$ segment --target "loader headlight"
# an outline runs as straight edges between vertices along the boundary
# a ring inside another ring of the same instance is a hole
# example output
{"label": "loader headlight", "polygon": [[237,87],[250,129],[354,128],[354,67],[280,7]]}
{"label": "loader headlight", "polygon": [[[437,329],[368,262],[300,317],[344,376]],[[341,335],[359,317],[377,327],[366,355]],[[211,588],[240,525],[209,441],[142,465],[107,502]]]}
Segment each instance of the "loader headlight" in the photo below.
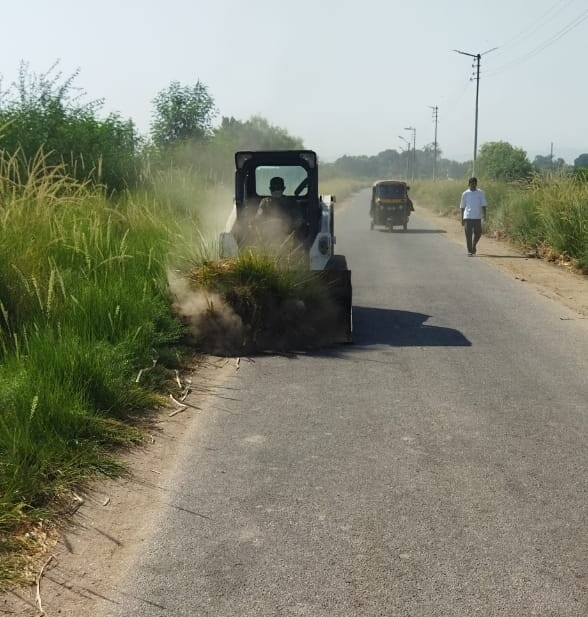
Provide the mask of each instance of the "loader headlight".
{"label": "loader headlight", "polygon": [[323,255],[327,255],[329,253],[330,249],[330,238],[327,236],[322,236],[319,240],[318,244],[318,248],[319,252]]}

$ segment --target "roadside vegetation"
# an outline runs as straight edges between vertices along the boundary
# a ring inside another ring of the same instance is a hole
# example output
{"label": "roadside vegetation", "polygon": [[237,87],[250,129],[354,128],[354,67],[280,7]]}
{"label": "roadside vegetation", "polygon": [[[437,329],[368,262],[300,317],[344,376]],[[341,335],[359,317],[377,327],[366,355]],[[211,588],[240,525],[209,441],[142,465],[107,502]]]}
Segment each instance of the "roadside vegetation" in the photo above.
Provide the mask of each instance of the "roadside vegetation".
{"label": "roadside vegetation", "polygon": [[[48,522],[68,512],[85,481],[99,474],[110,475],[123,471],[115,451],[142,439],[134,414],[154,408],[171,369],[180,364],[172,345],[181,337],[181,325],[171,310],[167,293],[166,270],[170,248],[180,236],[170,212],[160,203],[135,203],[131,197],[112,202],[102,192],[65,175],[62,168],[45,166],[41,157],[27,175],[26,184],[16,184],[14,172],[19,165],[18,157],[0,159],[0,186],[2,190],[0,249],[0,532],[0,581],[27,573],[18,557],[24,547],[34,551],[50,530]],[[142,368],[151,369],[137,377]]]}
{"label": "roadside vegetation", "polygon": [[[526,179],[513,182],[480,178],[479,186],[485,190],[489,206],[488,210],[487,231],[495,236],[509,241],[538,257],[568,264],[581,273],[588,274],[588,181],[581,175],[561,171],[553,174],[532,174]],[[459,218],[459,203],[464,184],[453,181],[417,181],[413,188],[413,196],[425,206],[433,208],[442,214]]]}
{"label": "roadside vegetation", "polygon": [[[302,148],[301,141],[258,117],[245,121],[226,118],[212,134],[213,104],[203,84],[188,88],[173,84],[156,97],[157,114],[151,139],[140,139],[131,123],[111,116],[104,120],[98,117],[99,103],[79,107],[71,93],[72,80],[49,74],[33,77],[24,66],[16,89],[0,93],[0,477],[0,589],[12,583],[34,580],[40,557],[61,525],[77,507],[89,480],[126,473],[121,453],[143,441],[143,429],[155,410],[177,391],[177,376],[200,352],[235,353],[259,348],[288,349],[314,339],[308,330],[293,336],[292,324],[303,310],[327,316],[325,289],[311,277],[266,255],[247,254],[236,260],[215,260],[217,232],[223,228],[232,203],[233,152],[238,149]],[[227,347],[225,327],[218,329],[220,296],[242,330]],[[326,191],[353,191],[355,181],[332,178]],[[169,100],[181,101],[182,118],[170,114]],[[270,314],[281,316],[268,328]],[[218,343],[220,331],[226,339],[222,348]],[[194,298],[204,298],[204,303],[193,305]]]}
{"label": "roadside vegetation", "polygon": [[[235,260],[218,261],[215,243],[232,204],[233,155],[238,149],[302,149],[303,141],[258,116],[245,120],[224,117],[217,123],[214,101],[202,83],[187,87],[174,82],[154,98],[154,123],[149,137],[140,136],[132,122],[113,115],[100,117],[101,100],[82,105],[73,84],[76,75],[63,79],[55,64],[46,74],[35,76],[23,65],[18,83],[0,95],[0,587],[33,579],[40,555],[61,523],[74,511],[89,480],[125,473],[121,452],[142,442],[144,424],[177,386],[176,375],[200,352],[231,354],[263,348],[285,350],[322,342],[317,333],[328,333],[329,309],[324,288],[304,271],[268,255],[247,253]],[[494,232],[540,250],[571,259],[583,272],[588,270],[588,182],[563,167],[557,173],[533,174],[524,164],[524,177],[490,177],[481,183],[492,205],[489,223]],[[321,162],[320,191],[342,199],[384,177],[408,177],[409,153],[389,150],[372,157],[343,157],[332,163]],[[455,213],[469,165],[440,159],[439,163],[455,181],[416,179],[412,192],[418,200],[447,213]],[[421,175],[431,177],[431,148],[418,152]],[[519,152],[512,160],[521,163]]]}

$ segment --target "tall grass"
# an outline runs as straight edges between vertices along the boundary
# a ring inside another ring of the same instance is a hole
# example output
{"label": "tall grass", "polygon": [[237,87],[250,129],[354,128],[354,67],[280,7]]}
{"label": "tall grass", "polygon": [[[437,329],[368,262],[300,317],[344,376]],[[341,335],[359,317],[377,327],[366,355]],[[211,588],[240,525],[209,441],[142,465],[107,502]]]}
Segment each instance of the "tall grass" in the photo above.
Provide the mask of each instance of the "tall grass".
{"label": "tall grass", "polygon": [[[459,206],[462,193],[467,187],[467,181],[463,184],[453,180],[441,180],[435,181],[417,180],[411,189],[413,196],[420,204],[435,210],[440,214],[460,218]],[[485,192],[488,203],[492,205],[492,209],[489,208],[489,214],[494,215],[494,211],[497,205],[503,203],[511,193],[513,187],[497,181],[484,181],[480,179],[480,186]]]}
{"label": "tall grass", "polygon": [[580,270],[588,274],[588,182],[578,177],[561,174],[547,177],[535,177],[528,189],[535,207],[535,214],[537,221],[537,226],[541,231],[541,240],[556,256],[571,259]]}
{"label": "tall grass", "polygon": [[335,195],[338,201],[341,201],[357,191],[370,186],[373,182],[373,180],[360,178],[342,177],[328,177],[319,181],[319,189],[322,194],[326,194]]}
{"label": "tall grass", "polygon": [[[588,183],[580,178],[561,173],[547,176],[536,175],[527,183],[505,183],[480,179],[480,187],[485,190],[489,206],[487,228],[490,233],[510,240],[527,248],[532,248],[553,259],[559,258],[571,261],[577,269],[588,274]],[[414,185],[413,195],[422,205],[432,208],[441,214],[459,219],[460,196],[465,187],[453,181],[420,181]]]}
{"label": "tall grass", "polygon": [[166,279],[172,253],[189,254],[184,231],[193,227],[186,213],[181,224],[169,203],[127,196],[114,203],[106,199],[102,192],[68,178],[61,168],[44,166],[42,156],[34,162],[24,184],[18,176],[18,155],[8,158],[0,156],[0,410],[0,581],[25,570],[16,566],[23,542],[34,543],[34,536],[18,535],[21,528],[35,520],[50,520],[60,496],[66,496],[91,477],[122,472],[115,454],[117,448],[136,442],[142,437],[128,417],[158,405],[160,385],[166,378],[165,367],[148,373],[137,383],[140,369],[150,365],[183,335],[183,327],[171,310]]}

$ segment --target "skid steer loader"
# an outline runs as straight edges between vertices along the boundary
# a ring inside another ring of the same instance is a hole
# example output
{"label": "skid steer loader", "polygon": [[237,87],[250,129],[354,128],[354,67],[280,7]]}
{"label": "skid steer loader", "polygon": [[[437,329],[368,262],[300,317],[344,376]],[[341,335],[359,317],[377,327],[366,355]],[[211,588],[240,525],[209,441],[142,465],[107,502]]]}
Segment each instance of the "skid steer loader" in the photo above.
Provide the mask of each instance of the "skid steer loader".
{"label": "skid steer loader", "polygon": [[325,280],[336,307],[337,331],[336,342],[352,342],[352,294],[351,275],[345,256],[335,254],[334,213],[335,196],[329,195],[320,195],[318,185],[318,163],[316,153],[310,150],[280,150],[276,151],[240,151],[235,153],[235,194],[233,207],[224,232],[221,233],[219,251],[222,258],[235,257],[244,247],[256,247],[265,251],[290,251],[305,268],[321,277]]}

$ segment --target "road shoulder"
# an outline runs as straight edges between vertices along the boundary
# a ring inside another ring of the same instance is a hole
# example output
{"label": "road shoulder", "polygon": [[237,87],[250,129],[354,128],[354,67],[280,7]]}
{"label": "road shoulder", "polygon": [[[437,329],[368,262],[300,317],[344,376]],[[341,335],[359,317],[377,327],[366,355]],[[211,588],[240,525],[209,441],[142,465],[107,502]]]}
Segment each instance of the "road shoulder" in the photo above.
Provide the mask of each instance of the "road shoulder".
{"label": "road shoulder", "polygon": [[[533,287],[538,293],[559,303],[576,313],[580,319],[588,316],[588,276],[576,273],[566,264],[557,264],[526,254],[507,242],[484,235],[480,241],[475,259],[481,259],[490,263],[498,269],[508,274],[523,284]],[[416,214],[426,219],[445,232],[447,239],[463,247],[465,257],[465,240],[460,221],[440,214],[430,207],[415,204]]]}
{"label": "road shoulder", "polygon": [[93,483],[81,496],[83,501],[70,522],[61,529],[61,534],[38,562],[37,583],[0,594],[0,615],[16,615],[26,617],[52,616],[71,617],[109,615],[108,608],[115,600],[123,581],[143,542],[153,531],[156,517],[169,502],[169,481],[181,448],[189,446],[189,438],[207,419],[212,408],[216,405],[222,387],[239,366],[234,359],[206,358],[190,374],[183,377],[182,382],[191,384],[191,392],[182,403],[171,401],[170,406],[158,411],[153,419],[149,442],[124,456],[129,472],[127,477]]}

